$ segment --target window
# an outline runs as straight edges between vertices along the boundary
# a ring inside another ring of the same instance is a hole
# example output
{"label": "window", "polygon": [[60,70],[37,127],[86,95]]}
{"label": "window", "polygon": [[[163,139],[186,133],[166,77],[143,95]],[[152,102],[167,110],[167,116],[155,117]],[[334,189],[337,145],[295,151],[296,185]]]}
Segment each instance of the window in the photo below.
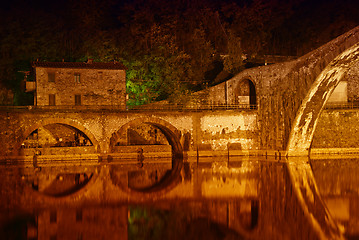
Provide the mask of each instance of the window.
{"label": "window", "polygon": [[75,105],[81,105],[81,95],[75,95]]}
{"label": "window", "polygon": [[81,82],[80,79],[80,74],[79,73],[75,73],[74,75],[75,81],[75,83],[80,83]]}
{"label": "window", "polygon": [[51,211],[50,214],[50,223],[56,223],[57,221],[57,212],[55,211]]}
{"label": "window", "polygon": [[56,104],[55,99],[55,94],[49,94],[49,105],[51,106],[55,106],[56,105],[55,102]]}
{"label": "window", "polygon": [[98,79],[101,80],[103,79],[103,72],[98,72]]}
{"label": "window", "polygon": [[55,82],[55,73],[53,72],[49,72],[48,75],[48,82]]}
{"label": "window", "polygon": [[76,212],[76,222],[82,222],[83,212],[82,214],[82,209],[77,209]]}

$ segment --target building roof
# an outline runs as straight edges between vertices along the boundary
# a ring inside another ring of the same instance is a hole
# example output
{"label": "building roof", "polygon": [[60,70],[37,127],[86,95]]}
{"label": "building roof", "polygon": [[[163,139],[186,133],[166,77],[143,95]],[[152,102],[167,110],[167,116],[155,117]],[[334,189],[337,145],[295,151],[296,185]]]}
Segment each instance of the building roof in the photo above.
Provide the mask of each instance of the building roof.
{"label": "building roof", "polygon": [[122,63],[118,62],[111,62],[107,63],[97,62],[44,62],[36,61],[32,63],[33,68],[34,67],[57,68],[66,68],[87,69],[108,69],[125,70],[127,69]]}

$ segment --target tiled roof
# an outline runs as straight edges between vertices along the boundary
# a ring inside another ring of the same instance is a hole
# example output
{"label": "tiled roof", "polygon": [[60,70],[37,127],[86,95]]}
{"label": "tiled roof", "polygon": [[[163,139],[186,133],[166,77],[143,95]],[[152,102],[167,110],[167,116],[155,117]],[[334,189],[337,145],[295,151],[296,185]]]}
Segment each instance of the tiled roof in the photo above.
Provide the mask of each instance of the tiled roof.
{"label": "tiled roof", "polygon": [[44,62],[36,61],[32,63],[33,68],[34,67],[38,67],[55,68],[66,68],[87,69],[108,69],[125,70],[127,69],[122,63],[118,62],[111,62],[107,63],[97,62],[88,63],[84,62]]}

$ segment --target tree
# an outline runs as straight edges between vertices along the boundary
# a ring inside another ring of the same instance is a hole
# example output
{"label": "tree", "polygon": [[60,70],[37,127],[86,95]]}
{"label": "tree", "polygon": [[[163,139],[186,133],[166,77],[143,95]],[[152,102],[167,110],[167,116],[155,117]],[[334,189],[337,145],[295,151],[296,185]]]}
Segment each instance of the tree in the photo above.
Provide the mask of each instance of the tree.
{"label": "tree", "polygon": [[225,57],[224,62],[224,70],[233,74],[235,74],[239,72],[244,69],[243,58],[243,54],[241,46],[241,39],[237,36],[231,31],[229,34],[227,48],[228,46],[228,55]]}

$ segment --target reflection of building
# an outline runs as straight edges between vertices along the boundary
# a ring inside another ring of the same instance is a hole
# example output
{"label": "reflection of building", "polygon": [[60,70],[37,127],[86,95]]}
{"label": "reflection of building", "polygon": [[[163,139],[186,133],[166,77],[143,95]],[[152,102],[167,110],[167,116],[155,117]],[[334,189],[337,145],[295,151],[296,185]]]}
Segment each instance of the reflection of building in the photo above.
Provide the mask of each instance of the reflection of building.
{"label": "reflection of building", "polygon": [[[67,239],[65,240],[74,239],[74,240],[81,239],[127,239],[128,237],[127,231],[128,219],[128,213],[127,206],[122,207],[110,208],[111,207],[103,208],[91,208],[75,209],[47,210],[39,213],[37,220],[37,239]],[[35,231],[31,230],[31,235],[35,235]]]}
{"label": "reflection of building", "polygon": [[85,63],[81,62],[34,62],[33,66],[35,70],[36,82],[26,82],[26,91],[35,91],[34,102],[36,106],[57,105],[67,106],[76,105],[113,105],[125,109],[126,99],[126,79],[125,66],[119,62],[107,63],[98,63],[91,60]]}

